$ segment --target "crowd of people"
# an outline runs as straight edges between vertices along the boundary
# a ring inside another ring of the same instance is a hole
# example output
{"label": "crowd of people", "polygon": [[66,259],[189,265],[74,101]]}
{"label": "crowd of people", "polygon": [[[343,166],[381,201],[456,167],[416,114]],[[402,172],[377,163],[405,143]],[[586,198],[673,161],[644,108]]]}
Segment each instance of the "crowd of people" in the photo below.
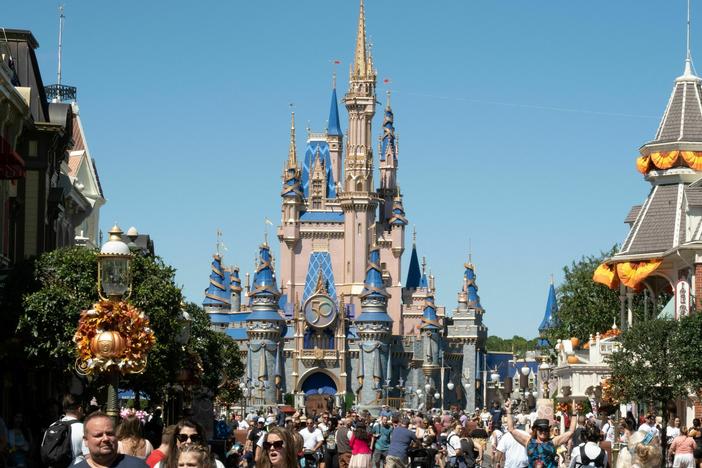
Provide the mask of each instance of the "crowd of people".
{"label": "crowd of people", "polygon": [[236,414],[228,421],[215,426],[215,438],[225,438],[225,443],[213,447],[204,429],[197,421],[187,418],[165,428],[157,413],[145,420],[143,412],[123,411],[118,426],[104,413],[95,410],[86,416],[77,399],[69,395],[63,401],[64,415],[45,430],[41,444],[41,462],[33,461],[30,452],[34,442],[29,434],[21,430],[21,418],[16,417],[10,428],[0,428],[0,468],[45,466],[56,468],[76,467],[225,468],[471,468],[485,466],[500,468],[544,467],[549,468],[592,466],[626,468],[660,466],[665,452],[667,466],[675,468],[702,468],[702,426],[697,418],[690,429],[681,425],[679,418],[673,418],[665,428],[653,413],[636,420],[631,413],[617,421],[605,414],[558,414],[569,426],[562,434],[559,421],[538,418],[535,411],[514,411],[511,401],[473,412],[438,410],[423,412],[410,410],[394,411],[383,405],[379,415],[373,416],[367,411],[351,411],[342,415],[338,409],[310,415],[301,410],[287,415],[277,408],[246,415]]}

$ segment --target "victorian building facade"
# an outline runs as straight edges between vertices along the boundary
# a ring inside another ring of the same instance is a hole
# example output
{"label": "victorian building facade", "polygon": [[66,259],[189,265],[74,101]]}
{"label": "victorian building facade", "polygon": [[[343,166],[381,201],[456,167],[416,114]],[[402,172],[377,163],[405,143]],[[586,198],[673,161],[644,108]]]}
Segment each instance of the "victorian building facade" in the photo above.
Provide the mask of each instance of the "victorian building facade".
{"label": "victorian building facade", "polygon": [[280,251],[276,269],[269,244],[260,245],[257,268],[251,281],[247,273],[244,286],[237,267],[226,267],[220,254],[215,255],[203,304],[214,326],[239,341],[247,363],[247,382],[258,405],[282,404],[288,393],[299,407],[311,396],[323,396],[338,406],[352,404],[375,411],[384,403],[422,407],[458,406],[471,409],[482,404],[481,387],[487,330],[482,321],[483,311],[478,295],[475,268],[469,261],[463,267],[463,278],[457,272],[458,306],[451,312],[435,303],[435,279],[426,273],[426,261],[420,264],[414,239],[405,284],[401,279],[408,223],[398,182],[399,148],[389,93],[383,113],[378,146],[373,143],[372,133],[377,101],[376,90],[377,74],[366,38],[364,5],[361,1],[353,62],[349,74],[348,89],[342,100],[348,114],[347,133],[342,133],[336,86],[332,91],[327,129],[321,133],[308,132],[303,156],[298,157],[294,113],[292,117],[288,155],[284,165],[281,194],[281,221],[276,233]]}

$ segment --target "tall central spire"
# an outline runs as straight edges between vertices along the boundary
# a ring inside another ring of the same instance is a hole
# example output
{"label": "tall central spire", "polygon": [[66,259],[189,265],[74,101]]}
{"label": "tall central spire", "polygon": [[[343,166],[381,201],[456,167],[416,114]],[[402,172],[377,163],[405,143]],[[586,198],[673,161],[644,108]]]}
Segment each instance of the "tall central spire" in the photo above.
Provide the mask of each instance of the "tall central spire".
{"label": "tall central spire", "polygon": [[353,68],[353,78],[369,78],[372,72],[372,59],[368,50],[366,39],[365,23],[364,0],[360,0],[360,7],[358,28]]}
{"label": "tall central spire", "polygon": [[288,163],[288,168],[297,168],[297,163],[295,135],[295,114],[293,111],[291,114],[290,146],[289,148]]}

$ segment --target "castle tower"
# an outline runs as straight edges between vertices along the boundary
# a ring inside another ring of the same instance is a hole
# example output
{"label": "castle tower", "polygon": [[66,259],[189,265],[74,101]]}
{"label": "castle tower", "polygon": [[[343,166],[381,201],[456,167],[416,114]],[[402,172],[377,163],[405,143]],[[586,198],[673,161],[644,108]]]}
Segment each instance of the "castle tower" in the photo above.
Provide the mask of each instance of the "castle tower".
{"label": "castle tower", "polygon": [[547,350],[552,348],[547,335],[550,330],[557,326],[558,322],[557,314],[558,312],[558,307],[556,293],[552,279],[549,288],[548,297],[544,316],[539,326],[539,338],[537,342],[537,346],[538,348]]}
{"label": "castle tower", "polygon": [[276,283],[272,265],[272,258],[268,244],[264,243],[259,247],[259,263],[253,281],[251,295],[252,311],[247,319],[248,350],[254,381],[254,397],[259,399],[257,404],[266,405],[280,403],[281,389],[283,384],[280,378],[275,378],[285,366],[281,361],[280,349],[283,345],[282,337],[285,326],[285,321],[278,311],[278,302],[280,295]]}
{"label": "castle tower", "polygon": [[224,269],[222,265],[222,258],[219,254],[215,254],[212,261],[208,287],[205,291],[205,298],[203,302],[203,307],[207,313],[225,313],[230,312],[231,304],[231,296],[229,280],[229,272]]}
{"label": "castle tower", "polygon": [[373,225],[378,201],[373,185],[373,156],[371,140],[371,124],[375,111],[375,101],[376,75],[370,53],[366,43],[364,4],[361,0],[354,62],[350,71],[349,91],[343,99],[349,115],[348,138],[344,163],[344,178],[343,191],[339,197],[341,207],[344,212],[345,239],[344,244],[344,272],[345,294],[352,299],[357,298],[362,286],[369,246],[377,237],[377,232]]}
{"label": "castle tower", "polygon": [[329,148],[332,168],[333,180],[337,183],[341,183],[343,136],[340,125],[338,106],[338,102],[336,90],[336,76],[334,76],[334,82],[331,99],[330,110],[327,129],[327,140]]}
{"label": "castle tower", "polygon": [[[300,213],[303,207],[303,195],[300,184],[301,176],[300,169],[298,165],[295,136],[295,118],[294,111],[291,115],[291,125],[289,151],[283,174],[283,187],[281,192],[282,202],[281,227],[279,234],[280,243],[281,273],[283,278],[295,279],[295,253],[300,240]],[[295,284],[291,280],[289,284],[283,285],[288,298],[292,301],[295,297]]]}
{"label": "castle tower", "polygon": [[361,295],[362,313],[355,319],[355,324],[358,331],[358,346],[357,377],[359,385],[356,389],[358,408],[377,411],[381,404],[381,386],[386,377],[387,362],[390,352],[389,340],[392,328],[392,320],[387,312],[387,302],[389,295],[384,288],[379,261],[380,255],[377,246],[373,246],[370,251],[363,291]]}
{"label": "castle tower", "polygon": [[395,135],[394,120],[394,116],[390,104],[390,91],[388,91],[383,123],[383,134],[380,138],[379,153],[380,162],[379,166],[380,174],[380,183],[379,192],[382,206],[380,212],[381,222],[388,222],[392,217],[393,206],[395,202],[395,198],[400,194],[397,185],[398,155],[397,139]]}
{"label": "castle tower", "polygon": [[241,293],[242,291],[241,280],[239,276],[239,267],[235,266],[231,268],[230,279],[231,303],[231,312],[240,312],[241,308]]}
{"label": "castle tower", "polygon": [[463,285],[461,290],[458,294],[458,306],[454,309],[452,318],[447,328],[447,338],[450,344],[458,348],[463,355],[461,374],[462,385],[465,390],[465,409],[470,410],[485,404],[481,400],[481,393],[476,390],[476,381],[480,381],[481,364],[485,349],[485,344],[487,337],[487,329],[483,324],[482,318],[484,311],[480,303],[476,281],[475,267],[470,260],[464,265]]}

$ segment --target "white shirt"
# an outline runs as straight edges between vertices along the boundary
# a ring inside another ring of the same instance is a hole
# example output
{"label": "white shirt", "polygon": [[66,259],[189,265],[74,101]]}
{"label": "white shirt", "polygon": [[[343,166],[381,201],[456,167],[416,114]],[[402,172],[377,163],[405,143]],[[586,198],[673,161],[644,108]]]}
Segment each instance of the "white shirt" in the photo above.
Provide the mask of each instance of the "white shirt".
{"label": "white shirt", "polygon": [[460,437],[452,430],[447,437],[447,442],[446,449],[448,457],[456,457],[456,450],[460,450],[461,446],[460,441]]}
{"label": "white shirt", "polygon": [[[603,466],[607,466],[607,456],[606,451],[600,448],[598,444],[594,442],[586,442],[584,445],[585,449],[585,453],[588,458],[593,462],[601,454],[599,453],[604,453]],[[582,462],[580,455],[581,455],[580,450],[583,444],[581,444],[575,447],[574,447],[571,453],[571,457],[570,468],[581,466]]]}
{"label": "white shirt", "polygon": [[[86,444],[84,442],[84,427],[81,422],[70,424],[71,443],[74,462],[81,462],[84,455],[88,455],[89,451]],[[70,416],[63,416],[59,421],[77,421],[76,417]]]}
{"label": "white shirt", "polygon": [[525,447],[515,440],[511,433],[507,432],[498,440],[496,450],[504,454],[504,462],[503,464],[504,468],[523,468],[528,466],[528,455]]}
{"label": "white shirt", "polygon": [[638,431],[649,432],[653,431],[654,435],[654,437],[659,435],[659,430],[654,426],[647,425],[649,424],[645,422],[639,426]]}
{"label": "white shirt", "polygon": [[611,443],[614,443],[615,436],[614,431],[614,425],[609,422],[609,421],[604,424],[602,428],[602,432],[603,432],[605,437],[605,441],[607,441]]}
{"label": "white shirt", "polygon": [[485,426],[487,426],[488,423],[491,418],[491,414],[489,412],[485,411],[480,413],[480,418]]}
{"label": "white shirt", "polygon": [[237,429],[240,430],[248,430],[249,428],[249,424],[244,420],[240,420],[242,421],[238,421],[238,424]]}
{"label": "white shirt", "polygon": [[303,437],[305,450],[314,450],[318,444],[324,440],[322,433],[319,429],[315,428],[311,431],[306,427],[299,431],[300,435]]}
{"label": "white shirt", "polygon": [[676,427],[667,426],[666,431],[666,436],[672,443],[672,439],[680,435],[680,428]]}

